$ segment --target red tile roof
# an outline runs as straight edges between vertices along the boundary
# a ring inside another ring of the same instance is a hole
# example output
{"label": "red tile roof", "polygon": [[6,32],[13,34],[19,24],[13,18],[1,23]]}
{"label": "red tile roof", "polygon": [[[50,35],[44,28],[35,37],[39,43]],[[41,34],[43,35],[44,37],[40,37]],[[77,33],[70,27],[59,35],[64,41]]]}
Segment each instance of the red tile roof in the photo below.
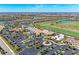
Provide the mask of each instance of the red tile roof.
{"label": "red tile roof", "polygon": [[71,44],[77,47],[79,47],[79,40],[78,40],[74,38],[67,38],[66,41]]}
{"label": "red tile roof", "polygon": [[34,28],[33,27],[32,32],[33,32],[37,34],[43,33],[42,32],[40,29]]}
{"label": "red tile roof", "polygon": [[12,29],[12,31],[22,31],[24,29],[20,28],[16,28]]}
{"label": "red tile roof", "polygon": [[44,30],[41,32],[45,35],[51,35],[55,33],[47,30]]}

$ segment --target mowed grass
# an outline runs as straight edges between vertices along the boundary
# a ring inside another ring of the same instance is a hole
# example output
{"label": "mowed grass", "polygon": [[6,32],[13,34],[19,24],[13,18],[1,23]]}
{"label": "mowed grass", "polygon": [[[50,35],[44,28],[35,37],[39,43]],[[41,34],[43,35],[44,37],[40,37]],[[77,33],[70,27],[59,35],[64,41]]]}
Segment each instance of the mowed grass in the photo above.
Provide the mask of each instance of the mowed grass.
{"label": "mowed grass", "polygon": [[[39,27],[41,29],[46,29],[54,32],[61,33],[66,35],[73,36],[79,38],[79,31],[78,30],[79,26],[79,22],[71,22],[73,23],[69,22],[65,23],[67,22],[63,23],[59,23],[51,22],[41,22],[43,23],[38,23],[37,22],[36,27]],[[62,28],[62,26],[63,26],[63,27]],[[66,27],[66,28],[65,29],[65,27]],[[72,29],[73,28],[75,29]],[[76,31],[76,29],[77,29],[77,30]]]}
{"label": "mowed grass", "polygon": [[62,22],[60,23],[54,24],[55,26],[68,29],[74,30],[78,31],[77,30],[79,31],[79,22]]}
{"label": "mowed grass", "polygon": [[21,42],[25,43],[28,42],[32,40],[32,36],[30,36]]}

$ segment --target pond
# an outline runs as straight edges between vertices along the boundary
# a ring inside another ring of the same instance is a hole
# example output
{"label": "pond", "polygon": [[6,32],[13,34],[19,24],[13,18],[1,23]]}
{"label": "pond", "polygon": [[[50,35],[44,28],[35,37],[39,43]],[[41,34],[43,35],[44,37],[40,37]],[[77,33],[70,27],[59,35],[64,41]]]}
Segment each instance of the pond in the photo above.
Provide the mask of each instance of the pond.
{"label": "pond", "polygon": [[8,21],[6,20],[0,20],[0,24],[7,24]]}
{"label": "pond", "polygon": [[64,20],[61,22],[79,22],[79,20]]}
{"label": "pond", "polygon": [[63,22],[72,22],[72,20],[63,20]]}

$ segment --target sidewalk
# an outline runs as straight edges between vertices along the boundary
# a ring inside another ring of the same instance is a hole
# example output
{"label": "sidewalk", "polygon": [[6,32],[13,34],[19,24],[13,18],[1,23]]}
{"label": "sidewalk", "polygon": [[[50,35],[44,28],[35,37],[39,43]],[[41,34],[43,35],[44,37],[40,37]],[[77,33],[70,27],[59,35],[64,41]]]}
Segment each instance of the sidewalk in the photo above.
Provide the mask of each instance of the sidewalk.
{"label": "sidewalk", "polygon": [[10,47],[6,44],[2,38],[1,36],[0,38],[0,46],[4,48],[3,49],[9,53],[11,55],[15,55],[15,54]]}

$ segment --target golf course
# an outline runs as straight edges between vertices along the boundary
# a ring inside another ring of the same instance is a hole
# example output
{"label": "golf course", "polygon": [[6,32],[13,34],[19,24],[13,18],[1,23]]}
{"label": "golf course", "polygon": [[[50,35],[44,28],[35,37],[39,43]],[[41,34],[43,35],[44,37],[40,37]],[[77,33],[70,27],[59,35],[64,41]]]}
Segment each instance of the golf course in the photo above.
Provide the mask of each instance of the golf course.
{"label": "golf course", "polygon": [[45,22],[37,23],[36,22],[35,26],[41,29],[45,29],[55,32],[60,33],[71,36],[79,38],[79,21],[75,21],[67,20],[58,20],[56,21]]}

